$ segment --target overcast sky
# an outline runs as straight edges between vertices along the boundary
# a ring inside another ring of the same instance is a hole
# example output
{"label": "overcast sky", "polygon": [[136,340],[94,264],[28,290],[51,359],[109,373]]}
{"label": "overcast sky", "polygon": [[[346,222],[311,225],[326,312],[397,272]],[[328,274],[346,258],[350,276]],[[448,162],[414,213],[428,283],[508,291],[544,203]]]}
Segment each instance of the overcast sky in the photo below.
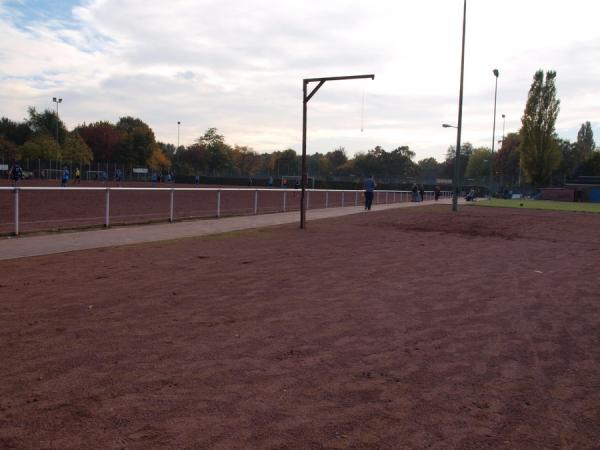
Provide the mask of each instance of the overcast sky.
{"label": "overcast sky", "polygon": [[[456,141],[455,130],[441,128],[441,123],[457,123],[463,0],[166,0],[0,0],[0,115],[22,121],[28,106],[53,109],[52,97],[64,98],[58,112],[70,129],[83,122],[106,120],[113,122],[126,115],[138,116],[152,127],[159,141],[177,144],[177,121],[181,121],[180,144],[189,145],[209,127],[217,127],[230,144],[248,145],[260,152],[289,148],[301,150],[302,78],[375,73],[375,80],[327,82],[309,103],[308,153],[325,152],[343,145],[350,155],[380,145],[388,151],[405,144],[417,153],[417,160],[432,156],[442,160],[448,146]],[[600,137],[600,2],[588,0],[468,0],[463,141],[490,148],[492,141],[494,81],[493,68],[500,69],[496,139],[502,139],[502,114],[506,114],[506,133],[518,130],[529,86],[536,69],[556,70],[561,109],[557,126],[559,136],[573,140],[581,123],[591,120],[596,135]]]}

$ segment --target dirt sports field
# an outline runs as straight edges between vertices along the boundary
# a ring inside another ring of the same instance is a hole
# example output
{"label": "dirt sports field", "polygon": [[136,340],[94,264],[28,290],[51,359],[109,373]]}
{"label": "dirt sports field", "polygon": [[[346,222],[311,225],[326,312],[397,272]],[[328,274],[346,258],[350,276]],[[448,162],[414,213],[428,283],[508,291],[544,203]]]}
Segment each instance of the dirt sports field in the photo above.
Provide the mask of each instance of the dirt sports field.
{"label": "dirt sports field", "polygon": [[453,215],[445,205],[367,213],[309,224],[306,232],[290,226],[209,237],[0,262],[0,448],[11,448],[423,449],[598,449],[600,439],[600,215],[467,207]]}
{"label": "dirt sports field", "polygon": [[[101,226],[105,223],[106,190],[85,191],[70,189],[35,191],[22,190],[19,194],[20,233]],[[170,188],[190,188],[190,191],[177,191],[174,195],[174,219],[205,218],[215,218],[217,213],[217,192],[198,190],[197,186],[160,183],[154,187],[165,189],[161,191],[110,191],[110,221],[111,225],[167,221],[170,215]],[[200,188],[223,188],[220,197],[220,216],[250,215],[254,213],[256,189],[232,186],[201,185]],[[267,189],[261,185],[256,204],[258,214],[297,210],[300,204],[300,190],[288,190],[284,196],[283,190],[276,188]],[[310,192],[309,208],[318,208],[348,206],[363,202],[362,193],[336,191],[330,193],[326,200],[326,192]],[[0,191],[0,236],[11,234],[14,230],[14,196],[13,191]],[[374,203],[409,201],[408,194],[388,195],[379,191]],[[59,181],[28,180],[22,183],[23,187],[48,186],[58,188]],[[116,183],[83,182],[76,187],[117,187]],[[121,187],[152,187],[151,183],[135,183],[123,183]],[[5,179],[0,186],[10,186]]]}

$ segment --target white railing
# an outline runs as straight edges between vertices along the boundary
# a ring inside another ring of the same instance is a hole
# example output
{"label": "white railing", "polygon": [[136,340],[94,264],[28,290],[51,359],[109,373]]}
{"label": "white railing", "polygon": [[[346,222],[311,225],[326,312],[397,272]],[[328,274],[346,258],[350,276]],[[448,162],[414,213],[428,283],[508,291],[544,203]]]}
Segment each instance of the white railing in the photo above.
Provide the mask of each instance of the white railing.
{"label": "white railing", "polygon": [[[299,200],[300,189],[258,188],[199,188],[195,187],[179,188],[133,187],[76,187],[72,186],[62,187],[23,186],[15,187],[0,187],[0,192],[7,191],[14,193],[13,207],[14,211],[14,235],[19,235],[20,221],[20,208],[19,199],[21,191],[100,191],[105,193],[104,221],[103,226],[107,228],[110,226],[110,205],[111,191],[139,191],[166,192],[170,193],[168,217],[169,222],[173,222],[175,218],[175,212],[174,207],[176,199],[175,192],[214,192],[216,196],[216,206],[213,217],[221,218],[221,195],[225,192],[253,193],[253,214],[259,214],[259,192],[280,193],[282,197],[280,201],[281,209],[278,210],[285,213],[289,208],[288,193],[296,194],[294,200]],[[341,207],[356,207],[363,203],[361,199],[364,190],[311,189],[306,189],[306,209],[310,209],[311,193],[325,193],[324,208],[330,208],[330,194],[341,194]],[[389,204],[411,202],[413,198],[413,191],[376,190],[374,194],[373,204]],[[441,190],[439,198],[444,199],[451,198],[453,192]],[[425,191],[425,200],[434,200],[434,191]]]}

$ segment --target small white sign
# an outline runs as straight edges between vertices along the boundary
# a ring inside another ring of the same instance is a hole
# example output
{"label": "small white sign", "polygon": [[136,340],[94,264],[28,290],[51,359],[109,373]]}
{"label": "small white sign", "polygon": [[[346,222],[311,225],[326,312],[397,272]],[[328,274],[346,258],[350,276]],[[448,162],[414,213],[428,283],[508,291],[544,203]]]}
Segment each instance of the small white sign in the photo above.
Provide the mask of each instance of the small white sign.
{"label": "small white sign", "polygon": [[133,168],[133,173],[146,174],[148,173],[148,169],[146,168]]}
{"label": "small white sign", "polygon": [[0,164],[0,171],[8,171],[8,169],[9,169],[7,164]]}

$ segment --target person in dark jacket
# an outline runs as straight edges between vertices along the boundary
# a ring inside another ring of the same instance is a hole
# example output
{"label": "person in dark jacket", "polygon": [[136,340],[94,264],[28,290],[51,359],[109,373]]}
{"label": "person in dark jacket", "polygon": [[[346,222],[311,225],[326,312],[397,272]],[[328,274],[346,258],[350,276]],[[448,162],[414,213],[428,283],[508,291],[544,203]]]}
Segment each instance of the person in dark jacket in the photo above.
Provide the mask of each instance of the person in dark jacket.
{"label": "person in dark jacket", "polygon": [[371,210],[374,195],[374,191],[376,187],[376,184],[371,174],[365,181],[364,186],[365,206],[365,210]]}

